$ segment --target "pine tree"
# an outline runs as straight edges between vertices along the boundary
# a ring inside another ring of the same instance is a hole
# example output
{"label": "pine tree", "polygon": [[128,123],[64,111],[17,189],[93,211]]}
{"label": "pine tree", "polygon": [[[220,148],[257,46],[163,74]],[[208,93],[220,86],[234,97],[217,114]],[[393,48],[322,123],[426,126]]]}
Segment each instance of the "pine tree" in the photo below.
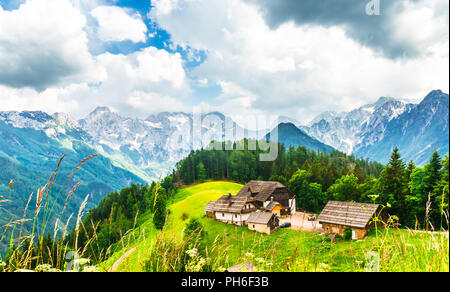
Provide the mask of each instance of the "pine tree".
{"label": "pine tree", "polygon": [[437,151],[434,151],[430,160],[430,162],[426,170],[427,172],[428,181],[428,185],[427,192],[432,193],[436,185],[437,185],[441,178],[441,174],[442,162],[440,155]]}
{"label": "pine tree", "polygon": [[302,167],[302,170],[304,170],[308,171],[310,168],[310,163],[309,165],[308,160],[305,160],[305,161]]}
{"label": "pine tree", "polygon": [[166,193],[164,189],[165,188],[159,187],[157,194],[155,194],[156,198],[155,199],[156,203],[155,204],[154,211],[153,222],[156,228],[162,230],[165,224],[167,212],[166,205],[167,205],[166,198]]}
{"label": "pine tree", "polygon": [[380,179],[380,189],[382,196],[382,203],[388,203],[392,206],[391,210],[393,211],[395,215],[399,216],[401,222],[402,218],[405,214],[406,202],[407,184],[405,178],[406,172],[406,168],[405,164],[401,158],[398,148],[396,147],[393,151],[389,162],[386,166],[382,172]]}
{"label": "pine tree", "polygon": [[359,182],[360,183],[364,183],[365,179],[365,176],[360,166],[358,165],[360,164],[356,164],[353,170],[353,174],[358,178]]}
{"label": "pine tree", "polygon": [[197,169],[198,173],[198,179],[200,182],[204,182],[207,178],[207,173],[204,165],[201,161],[198,165]]}

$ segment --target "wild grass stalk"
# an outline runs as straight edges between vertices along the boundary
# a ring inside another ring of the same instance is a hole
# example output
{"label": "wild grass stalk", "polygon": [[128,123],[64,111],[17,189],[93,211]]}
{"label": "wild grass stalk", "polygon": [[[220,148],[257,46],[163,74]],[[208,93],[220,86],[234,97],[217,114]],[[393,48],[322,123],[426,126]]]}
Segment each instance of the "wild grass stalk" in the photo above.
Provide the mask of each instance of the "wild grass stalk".
{"label": "wild grass stalk", "polygon": [[[60,196],[69,180],[73,175],[75,171],[79,170],[85,163],[97,155],[89,156],[81,161],[66,178],[57,195],[53,198],[52,193],[62,162],[66,155],[63,155],[59,160],[56,169],[50,176],[46,185],[37,189],[35,200],[36,200],[35,209],[32,215],[32,219],[27,218],[30,204],[35,194],[30,194],[24,211],[23,218],[19,220],[12,221],[3,228],[3,234],[0,239],[3,240],[5,235],[11,233],[9,251],[5,271],[28,270],[39,266],[51,264],[52,269],[64,269],[63,264],[66,254],[70,249],[65,241],[57,238],[57,234],[61,220],[70,198],[82,182],[76,183],[69,192],[62,208],[62,211],[59,217],[54,214],[54,209]],[[56,217],[55,226],[53,230],[53,237],[52,244],[48,245],[44,245],[44,240],[45,232],[51,219]],[[71,219],[73,215],[70,215],[62,231],[61,238],[65,238]],[[86,206],[87,198],[82,204],[77,217],[77,223],[81,222],[82,211]],[[24,236],[25,228],[24,223],[32,221],[31,230]],[[20,229],[16,238],[16,227],[20,224]],[[14,182],[12,180],[9,185],[12,190]]]}

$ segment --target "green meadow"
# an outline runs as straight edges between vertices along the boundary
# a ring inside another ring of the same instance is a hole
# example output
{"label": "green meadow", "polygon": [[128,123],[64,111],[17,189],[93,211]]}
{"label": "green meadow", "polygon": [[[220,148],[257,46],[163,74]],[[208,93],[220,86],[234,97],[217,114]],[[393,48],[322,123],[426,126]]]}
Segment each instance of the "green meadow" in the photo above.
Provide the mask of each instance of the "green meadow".
{"label": "green meadow", "polygon": [[362,241],[346,241],[338,238],[332,243],[327,236],[311,232],[282,229],[271,235],[265,235],[250,231],[245,227],[232,226],[217,222],[213,219],[204,217],[203,207],[210,201],[216,200],[222,195],[230,193],[234,195],[241,189],[242,185],[229,182],[219,182],[208,182],[179,189],[170,200],[168,207],[170,211],[165,229],[161,232],[155,228],[152,221],[152,214],[148,213],[140,217],[138,227],[124,237],[121,241],[110,248],[110,257],[100,266],[103,270],[126,271],[143,271],[145,262],[155,253],[155,246],[162,240],[170,240],[176,243],[182,242],[186,223],[192,218],[198,218],[207,233],[206,240],[207,259],[214,271],[222,271],[239,263],[250,261],[261,271],[364,271],[369,267],[381,271],[449,271],[448,234],[428,234],[405,230],[394,229],[373,231]]}

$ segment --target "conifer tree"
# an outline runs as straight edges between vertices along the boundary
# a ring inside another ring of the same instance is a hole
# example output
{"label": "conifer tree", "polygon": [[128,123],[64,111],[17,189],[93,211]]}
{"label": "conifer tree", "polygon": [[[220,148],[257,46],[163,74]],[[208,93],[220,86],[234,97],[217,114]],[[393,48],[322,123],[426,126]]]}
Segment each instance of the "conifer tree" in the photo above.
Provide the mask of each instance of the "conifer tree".
{"label": "conifer tree", "polygon": [[201,161],[198,165],[197,169],[198,173],[198,179],[200,182],[204,182],[207,178],[207,175],[205,167],[203,163]]}
{"label": "conifer tree", "polygon": [[400,222],[405,214],[406,201],[407,183],[405,179],[406,173],[406,167],[404,162],[401,158],[401,156],[398,148],[396,147],[393,151],[389,162],[386,166],[382,172],[380,179],[380,189],[382,197],[382,203],[389,203],[391,206],[391,211],[400,218]]}
{"label": "conifer tree", "polygon": [[154,211],[153,222],[156,228],[161,230],[164,227],[166,219],[167,211],[166,207],[167,203],[166,192],[164,188],[160,187],[159,188],[157,194],[156,194]]}
{"label": "conifer tree", "polygon": [[429,166],[427,167],[426,172],[427,170],[428,185],[427,192],[432,193],[435,187],[439,182],[441,178],[441,174],[442,162],[440,155],[437,151],[434,151],[430,160]]}

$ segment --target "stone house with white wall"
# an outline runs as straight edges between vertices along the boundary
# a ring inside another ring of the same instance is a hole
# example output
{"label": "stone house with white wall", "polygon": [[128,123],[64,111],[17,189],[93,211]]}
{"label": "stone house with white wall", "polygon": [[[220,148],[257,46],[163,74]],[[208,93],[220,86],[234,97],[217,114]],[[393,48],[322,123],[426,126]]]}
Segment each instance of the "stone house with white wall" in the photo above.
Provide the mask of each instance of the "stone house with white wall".
{"label": "stone house with white wall", "polygon": [[229,224],[235,225],[242,226],[246,225],[247,220],[251,213],[257,210],[257,209],[253,202],[246,197],[240,196],[232,196],[231,194],[223,196],[218,200],[214,203],[210,202],[204,210],[208,213],[209,209],[208,206],[213,207],[214,218],[219,221]]}
{"label": "stone house with white wall", "polygon": [[258,211],[271,213],[279,217],[282,216],[295,214],[296,210],[295,196],[283,185],[279,182],[249,181],[239,192],[236,196],[228,195],[222,196],[219,200],[208,203],[204,210],[207,216],[228,224],[242,226],[246,226],[249,217],[253,212]]}

